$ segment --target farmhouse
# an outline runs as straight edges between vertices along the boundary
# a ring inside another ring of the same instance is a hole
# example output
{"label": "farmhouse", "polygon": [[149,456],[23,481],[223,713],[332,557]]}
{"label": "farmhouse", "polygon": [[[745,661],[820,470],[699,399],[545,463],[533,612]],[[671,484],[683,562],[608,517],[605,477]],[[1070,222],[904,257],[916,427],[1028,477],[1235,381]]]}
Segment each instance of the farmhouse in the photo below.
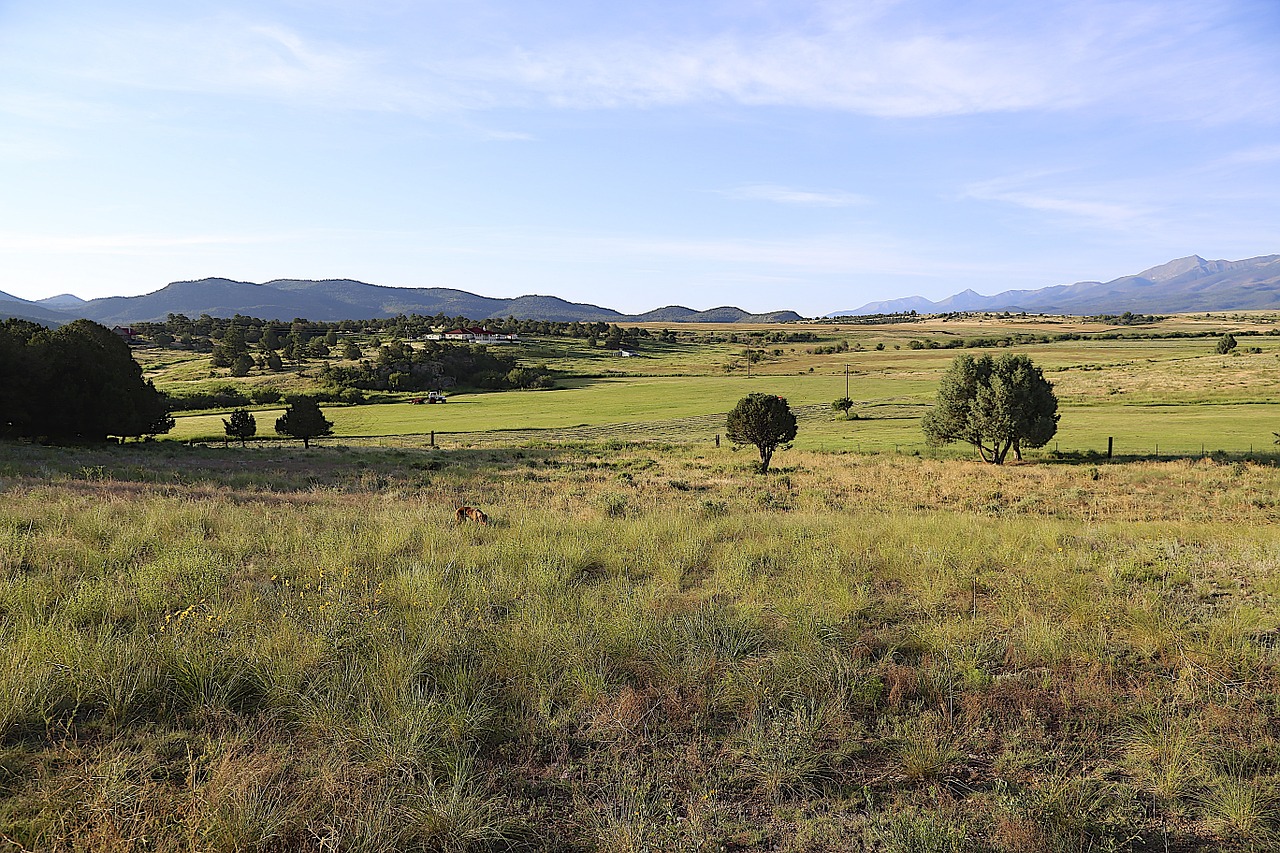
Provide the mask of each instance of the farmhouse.
{"label": "farmhouse", "polygon": [[430,338],[481,344],[516,343],[520,341],[517,334],[496,333],[484,327],[470,327],[468,328],[456,328],[445,332],[439,336],[431,335]]}

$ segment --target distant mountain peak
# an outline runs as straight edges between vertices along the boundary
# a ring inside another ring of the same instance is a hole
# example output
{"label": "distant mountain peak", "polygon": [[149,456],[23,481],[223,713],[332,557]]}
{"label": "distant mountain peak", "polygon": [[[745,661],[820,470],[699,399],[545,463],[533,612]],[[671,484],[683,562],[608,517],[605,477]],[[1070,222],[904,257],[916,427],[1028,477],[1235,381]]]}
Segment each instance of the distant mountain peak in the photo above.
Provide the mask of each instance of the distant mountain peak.
{"label": "distant mountain peak", "polygon": [[1204,258],[1197,255],[1176,259],[1141,272],[1136,276],[1156,282],[1163,282],[1176,278],[1194,270],[1204,270],[1208,265]]}
{"label": "distant mountain peak", "polygon": [[37,300],[38,304],[57,309],[72,309],[84,305],[87,301],[69,293],[65,293]]}
{"label": "distant mountain peak", "polygon": [[1107,282],[1086,281],[1031,290],[1012,290],[986,297],[969,289],[936,302],[917,296],[873,302],[851,311],[832,312],[828,317],[897,313],[914,310],[920,313],[1023,311],[1036,313],[1084,315],[1119,314],[1125,311],[1166,314],[1211,311],[1280,309],[1280,255],[1268,255],[1236,261],[1207,260],[1196,254]]}

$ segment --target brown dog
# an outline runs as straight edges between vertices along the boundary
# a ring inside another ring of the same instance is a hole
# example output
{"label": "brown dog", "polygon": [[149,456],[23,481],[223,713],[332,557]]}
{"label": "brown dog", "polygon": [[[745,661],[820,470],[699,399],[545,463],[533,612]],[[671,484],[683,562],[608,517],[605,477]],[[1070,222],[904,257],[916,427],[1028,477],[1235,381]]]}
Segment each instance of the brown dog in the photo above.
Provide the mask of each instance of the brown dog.
{"label": "brown dog", "polygon": [[483,525],[488,525],[488,518],[486,514],[478,508],[467,506],[462,506],[457,509],[455,514],[456,522],[460,524],[467,520],[471,520]]}

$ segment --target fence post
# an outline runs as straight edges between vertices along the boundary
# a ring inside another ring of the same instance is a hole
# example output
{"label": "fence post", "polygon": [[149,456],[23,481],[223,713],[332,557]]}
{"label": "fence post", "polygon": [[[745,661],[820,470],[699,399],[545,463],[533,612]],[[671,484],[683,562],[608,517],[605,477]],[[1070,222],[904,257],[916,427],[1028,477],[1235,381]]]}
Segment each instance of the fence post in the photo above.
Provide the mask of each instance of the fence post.
{"label": "fence post", "polygon": [[435,448],[435,433],[433,429],[430,434],[430,446]]}
{"label": "fence post", "polygon": [[1110,461],[1113,455],[1113,437],[1108,436],[1108,442],[1107,457]]}

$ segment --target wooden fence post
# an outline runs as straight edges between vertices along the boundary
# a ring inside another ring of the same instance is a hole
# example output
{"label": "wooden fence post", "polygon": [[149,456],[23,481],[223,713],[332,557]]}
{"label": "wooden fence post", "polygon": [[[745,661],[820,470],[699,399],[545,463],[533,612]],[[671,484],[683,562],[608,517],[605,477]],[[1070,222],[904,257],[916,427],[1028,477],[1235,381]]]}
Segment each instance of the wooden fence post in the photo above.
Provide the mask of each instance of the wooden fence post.
{"label": "wooden fence post", "polygon": [[1113,454],[1113,437],[1108,436],[1108,443],[1107,458],[1110,460]]}

